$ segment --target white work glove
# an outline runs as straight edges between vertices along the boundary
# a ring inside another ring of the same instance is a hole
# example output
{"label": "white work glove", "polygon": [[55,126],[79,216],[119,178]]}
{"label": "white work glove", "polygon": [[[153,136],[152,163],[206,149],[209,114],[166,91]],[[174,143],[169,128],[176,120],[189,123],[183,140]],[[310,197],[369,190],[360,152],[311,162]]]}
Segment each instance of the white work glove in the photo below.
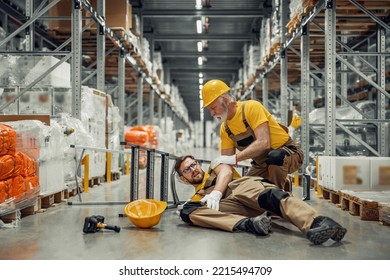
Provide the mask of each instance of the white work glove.
{"label": "white work glove", "polygon": [[210,167],[211,165],[211,169],[213,169],[218,166],[218,165],[223,163],[226,164],[233,165],[237,165],[237,160],[236,155],[226,156],[223,155],[218,157],[213,160],[212,161]]}
{"label": "white work glove", "polygon": [[201,201],[207,203],[207,207],[210,208],[211,208],[217,211],[219,210],[219,202],[222,197],[222,193],[220,191],[214,190],[212,192],[201,199]]}

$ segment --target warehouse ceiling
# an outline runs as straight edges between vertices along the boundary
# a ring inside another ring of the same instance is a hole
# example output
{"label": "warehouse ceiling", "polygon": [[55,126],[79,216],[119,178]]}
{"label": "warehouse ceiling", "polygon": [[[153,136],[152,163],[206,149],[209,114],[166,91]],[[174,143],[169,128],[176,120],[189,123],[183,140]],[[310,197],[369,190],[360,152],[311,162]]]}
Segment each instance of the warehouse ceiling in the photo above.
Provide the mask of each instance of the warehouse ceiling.
{"label": "warehouse ceiling", "polygon": [[[272,11],[272,0],[202,0],[200,6],[196,8],[196,0],[173,0],[169,1],[163,0],[130,0],[135,14],[139,14],[142,19],[143,27],[143,36],[148,39],[151,46],[162,54],[164,71],[164,83],[170,83],[178,87],[179,91],[188,110],[189,116],[192,121],[200,120],[199,73],[203,73],[203,83],[211,79],[220,79],[231,85],[235,84],[239,79],[239,69],[243,67],[244,44],[258,44],[261,20],[264,16]],[[197,20],[202,20],[202,33],[197,33]],[[198,42],[202,42],[203,50],[199,52],[197,46]],[[206,109],[204,115],[205,119],[212,119]],[[202,57],[203,65],[198,65],[198,57]]]}

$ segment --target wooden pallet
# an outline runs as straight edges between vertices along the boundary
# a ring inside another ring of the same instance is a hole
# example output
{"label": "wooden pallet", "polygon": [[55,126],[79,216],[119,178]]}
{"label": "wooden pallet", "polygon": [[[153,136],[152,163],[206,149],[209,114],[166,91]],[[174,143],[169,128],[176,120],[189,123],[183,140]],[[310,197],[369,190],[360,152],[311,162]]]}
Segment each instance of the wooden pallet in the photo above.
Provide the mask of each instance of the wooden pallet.
{"label": "wooden pallet", "polygon": [[30,215],[37,214],[40,210],[40,201],[38,198],[34,198],[24,203],[19,207],[16,209],[14,209],[4,215],[0,216],[0,220],[1,220],[6,223],[9,223],[16,220],[20,217],[24,217]]}
{"label": "wooden pallet", "polygon": [[378,204],[379,214],[379,221],[381,224],[389,226],[390,224],[390,203],[383,203],[379,202]]}
{"label": "wooden pallet", "polygon": [[349,211],[350,214],[354,216],[359,216],[360,220],[375,221],[379,221],[379,215],[378,202],[359,198],[350,194],[346,193],[342,193],[341,209],[344,210]]}
{"label": "wooden pallet", "polygon": [[91,188],[98,185],[101,185],[101,178],[100,176],[98,177],[93,177],[89,179],[89,187]]}
{"label": "wooden pallet", "polygon": [[335,204],[339,207],[341,207],[341,195],[340,191],[337,191],[329,189],[319,186],[321,188],[323,197],[324,199],[328,200],[334,204]]}
{"label": "wooden pallet", "polygon": [[67,201],[65,200],[65,194],[66,190],[62,190],[60,191],[52,194],[40,196],[39,195],[40,205],[39,209],[43,209],[51,207],[55,204]]}

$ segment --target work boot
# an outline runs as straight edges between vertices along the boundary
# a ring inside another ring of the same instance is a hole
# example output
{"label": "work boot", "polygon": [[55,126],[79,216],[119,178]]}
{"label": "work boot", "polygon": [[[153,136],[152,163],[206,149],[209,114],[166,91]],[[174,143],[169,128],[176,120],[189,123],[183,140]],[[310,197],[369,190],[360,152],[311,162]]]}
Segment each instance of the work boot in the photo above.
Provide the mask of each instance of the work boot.
{"label": "work boot", "polygon": [[309,231],[308,231],[306,235],[309,240],[316,245],[319,245],[330,239],[338,242],[342,240],[345,235],[347,231],[346,229],[332,219],[328,217],[322,216],[317,216],[314,220]]}
{"label": "work boot", "polygon": [[239,222],[235,227],[235,229],[252,233],[257,235],[264,236],[268,235],[271,230],[271,218],[267,216],[267,212],[264,212],[264,213],[258,216],[244,219]]}

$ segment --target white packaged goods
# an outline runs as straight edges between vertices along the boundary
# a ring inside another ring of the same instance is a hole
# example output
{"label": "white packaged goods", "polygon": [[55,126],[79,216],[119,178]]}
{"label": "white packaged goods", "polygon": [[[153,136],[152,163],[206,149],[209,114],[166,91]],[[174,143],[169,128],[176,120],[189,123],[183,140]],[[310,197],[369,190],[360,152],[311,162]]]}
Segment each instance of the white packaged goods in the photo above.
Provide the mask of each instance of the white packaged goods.
{"label": "white packaged goods", "polygon": [[380,157],[376,158],[372,157],[371,160],[371,172],[370,170],[371,178],[371,190],[376,191],[390,191],[390,157]]}
{"label": "white packaged goods", "polygon": [[[82,87],[81,102],[81,121],[89,134],[93,137],[93,142],[88,143],[88,146],[98,148],[106,149],[106,115],[107,97],[105,93],[88,87]],[[106,152],[86,151],[86,154],[90,154],[90,161],[89,165],[90,167],[89,174],[90,178],[105,176],[106,166]],[[82,167],[82,174],[84,174],[84,170]]]}
{"label": "white packaged goods", "polygon": [[93,137],[88,133],[82,122],[78,119],[74,118],[67,114],[60,114],[58,121],[62,128],[64,132],[64,139],[65,143],[64,154],[64,178],[65,182],[73,182],[75,179],[77,165],[76,163],[80,158],[82,151],[71,148],[71,145],[84,146],[90,146],[94,141]]}
{"label": "white packaged goods", "polygon": [[[42,86],[63,87],[71,87],[70,78],[70,65],[68,62],[64,62],[59,65],[49,74],[37,84]],[[24,81],[28,84],[32,82],[39,77],[49,69],[61,60],[54,57],[46,56],[48,57],[25,57],[29,61],[24,61],[24,63],[31,64],[30,59],[34,65],[26,76]]]}
{"label": "white packaged goods", "polygon": [[319,186],[330,189],[331,188],[329,184],[330,175],[329,171],[330,171],[329,165],[330,161],[330,157],[328,156],[319,156],[318,159],[317,182]]}
{"label": "white packaged goods", "polygon": [[331,157],[330,162],[330,166],[331,182],[330,180],[331,189],[338,190],[366,191],[370,190],[370,163],[371,161],[369,157]]}

